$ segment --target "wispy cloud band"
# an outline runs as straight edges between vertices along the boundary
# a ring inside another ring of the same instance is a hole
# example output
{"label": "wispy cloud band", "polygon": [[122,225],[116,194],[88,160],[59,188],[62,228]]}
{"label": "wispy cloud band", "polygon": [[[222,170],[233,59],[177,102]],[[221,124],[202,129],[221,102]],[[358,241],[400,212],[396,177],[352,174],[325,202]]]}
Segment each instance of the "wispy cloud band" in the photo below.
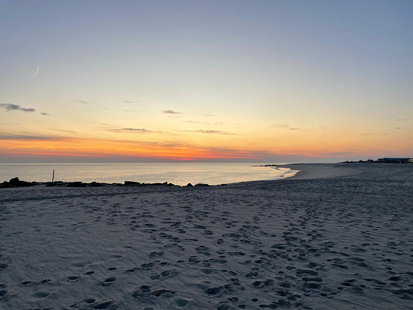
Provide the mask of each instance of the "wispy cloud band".
{"label": "wispy cloud band", "polygon": [[302,131],[304,130],[296,127],[291,127],[290,125],[284,124],[272,124],[271,127],[280,128],[292,131]]}
{"label": "wispy cloud band", "polygon": [[210,134],[227,135],[237,135],[239,134],[226,132],[225,131],[207,130],[183,130],[183,132],[189,132],[205,134]]}
{"label": "wispy cloud band", "polygon": [[104,130],[113,132],[122,133],[143,133],[141,134],[150,133],[161,133],[157,131],[154,131],[142,128],[108,128]]}

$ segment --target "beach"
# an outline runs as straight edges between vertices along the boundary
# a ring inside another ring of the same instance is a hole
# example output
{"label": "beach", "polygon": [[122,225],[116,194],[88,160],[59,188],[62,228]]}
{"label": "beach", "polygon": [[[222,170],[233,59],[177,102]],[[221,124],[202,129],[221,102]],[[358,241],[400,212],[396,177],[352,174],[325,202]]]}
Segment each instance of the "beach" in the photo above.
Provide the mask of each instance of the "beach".
{"label": "beach", "polygon": [[181,186],[111,186],[78,188],[38,186],[0,189],[0,309],[294,309],[413,309],[413,165],[379,164],[295,164],[279,166],[301,171],[293,177],[280,180],[247,182],[216,186],[185,187]]}

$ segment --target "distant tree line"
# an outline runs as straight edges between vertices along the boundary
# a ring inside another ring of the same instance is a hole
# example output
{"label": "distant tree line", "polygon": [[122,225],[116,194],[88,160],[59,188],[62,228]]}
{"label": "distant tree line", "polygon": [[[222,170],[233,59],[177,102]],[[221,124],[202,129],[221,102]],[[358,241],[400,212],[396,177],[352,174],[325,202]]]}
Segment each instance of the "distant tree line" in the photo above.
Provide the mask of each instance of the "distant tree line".
{"label": "distant tree line", "polygon": [[387,163],[400,164],[404,164],[413,163],[413,158],[380,158],[375,161],[375,160],[370,159],[363,161],[364,160],[354,161],[345,161],[342,163]]}

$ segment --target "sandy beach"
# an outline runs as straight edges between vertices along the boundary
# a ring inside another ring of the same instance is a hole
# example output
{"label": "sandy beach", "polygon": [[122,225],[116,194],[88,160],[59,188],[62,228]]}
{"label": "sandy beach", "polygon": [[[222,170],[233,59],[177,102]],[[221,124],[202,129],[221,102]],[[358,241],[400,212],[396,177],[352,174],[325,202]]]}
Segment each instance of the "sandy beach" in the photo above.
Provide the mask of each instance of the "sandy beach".
{"label": "sandy beach", "polygon": [[413,309],[413,165],[369,164],[298,164],[285,166],[300,172],[293,177],[281,180],[249,182],[210,187],[127,187],[65,188],[41,186],[0,189],[0,309],[283,309]]}

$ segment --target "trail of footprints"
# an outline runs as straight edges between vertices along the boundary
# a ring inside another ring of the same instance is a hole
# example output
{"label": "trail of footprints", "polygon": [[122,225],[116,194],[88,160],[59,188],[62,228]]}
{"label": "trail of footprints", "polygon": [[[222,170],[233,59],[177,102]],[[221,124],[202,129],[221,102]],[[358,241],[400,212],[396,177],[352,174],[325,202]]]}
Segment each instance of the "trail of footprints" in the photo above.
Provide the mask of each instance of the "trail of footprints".
{"label": "trail of footprints", "polygon": [[[258,207],[254,205],[248,210],[250,219],[245,220],[236,214],[236,204],[249,197],[221,197],[220,201],[212,199],[208,207],[201,210],[191,206],[191,199],[196,202],[203,193],[194,193],[184,199],[176,194],[176,205],[159,203],[155,208],[159,214],[154,214],[152,202],[135,200],[136,206],[122,206],[103,199],[91,205],[84,203],[83,210],[92,217],[94,222],[111,226],[115,225],[126,226],[134,233],[145,236],[153,250],[147,253],[147,260],[125,269],[114,266],[106,269],[114,276],[104,276],[93,284],[107,291],[118,282],[136,277],[136,287],[130,288],[126,298],[141,309],[156,309],[161,305],[179,309],[189,308],[197,302],[181,290],[187,285],[202,295],[204,303],[217,310],[240,309],[317,309],[309,300],[333,299],[344,292],[359,295],[372,291],[386,291],[403,300],[413,300],[413,273],[393,271],[391,264],[394,259],[405,254],[401,249],[406,241],[390,241],[384,246],[375,240],[375,233],[379,227],[372,226],[368,227],[354,219],[354,214],[347,209],[335,210],[328,204],[315,200],[288,209],[280,201],[272,211],[271,206],[266,200]],[[67,306],[71,309],[122,309],[122,300],[86,298]],[[362,268],[374,275],[373,263],[362,258],[366,252],[372,252],[376,259],[389,264],[385,272],[387,278],[351,276],[353,268]],[[349,228],[356,231],[362,242],[345,240],[344,247],[339,246],[339,240],[331,241],[328,235],[332,233],[332,229],[339,229],[344,237]],[[85,277],[100,277],[94,270],[88,270],[79,275],[67,276],[67,285],[76,285]],[[21,283],[22,287],[46,287],[53,282],[50,278],[37,281],[28,280]],[[0,302],[11,298],[7,284],[0,282]],[[49,297],[49,292],[45,289],[35,292],[33,297],[39,300]],[[227,202],[229,211],[219,211],[214,207]],[[0,272],[9,265],[0,261]],[[125,245],[126,250],[134,251],[134,247]],[[122,259],[121,255],[114,254],[112,258]]]}

